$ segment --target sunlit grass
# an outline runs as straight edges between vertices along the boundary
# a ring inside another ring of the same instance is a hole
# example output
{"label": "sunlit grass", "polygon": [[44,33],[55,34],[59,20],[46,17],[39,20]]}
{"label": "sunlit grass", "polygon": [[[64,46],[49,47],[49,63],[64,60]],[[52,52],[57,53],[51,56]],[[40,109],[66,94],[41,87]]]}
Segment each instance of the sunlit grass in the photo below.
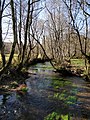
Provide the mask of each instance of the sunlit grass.
{"label": "sunlit grass", "polygon": [[[7,59],[8,61],[10,54],[5,54],[6,61]],[[14,58],[15,60],[18,56],[18,54],[14,54]],[[0,61],[2,61],[1,54],[0,55]]]}
{"label": "sunlit grass", "polygon": [[85,66],[85,60],[83,59],[71,59],[71,64],[75,66]]}
{"label": "sunlit grass", "polygon": [[[18,54],[14,54],[14,56],[12,60],[12,64],[16,64],[18,61]],[[10,54],[5,54],[6,61],[8,62]],[[0,66],[2,62],[2,58],[0,53]]]}
{"label": "sunlit grass", "polygon": [[64,115],[56,112],[52,112],[52,113],[48,115],[48,116],[43,119],[45,120],[72,120],[72,117],[68,114]]}

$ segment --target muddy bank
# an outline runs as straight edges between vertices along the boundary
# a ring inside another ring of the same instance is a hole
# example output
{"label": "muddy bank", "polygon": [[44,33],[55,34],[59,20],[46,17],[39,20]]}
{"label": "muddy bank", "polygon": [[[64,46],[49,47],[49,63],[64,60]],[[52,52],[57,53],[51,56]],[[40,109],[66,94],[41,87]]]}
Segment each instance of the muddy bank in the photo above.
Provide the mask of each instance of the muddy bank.
{"label": "muddy bank", "polygon": [[24,83],[27,78],[29,77],[29,73],[24,71],[25,72],[17,72],[17,71],[13,69],[10,73],[6,74],[2,74],[0,77],[0,94],[4,94],[10,92],[9,89],[14,88],[12,87],[16,87],[20,84]]}

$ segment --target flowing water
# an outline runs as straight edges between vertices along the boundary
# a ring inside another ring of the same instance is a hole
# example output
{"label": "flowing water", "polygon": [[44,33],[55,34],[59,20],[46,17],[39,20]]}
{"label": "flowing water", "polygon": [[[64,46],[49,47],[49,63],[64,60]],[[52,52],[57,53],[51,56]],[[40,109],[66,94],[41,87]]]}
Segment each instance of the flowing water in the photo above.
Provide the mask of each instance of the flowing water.
{"label": "flowing water", "polygon": [[46,64],[38,64],[29,68],[30,76],[26,81],[26,82],[28,89],[27,93],[24,95],[19,95],[15,92],[13,92],[9,95],[0,95],[0,120],[90,120],[90,83],[85,82],[82,78],[78,77],[65,77],[67,76],[62,77],[57,73],[55,73],[53,68],[52,67],[49,63],[44,63]]}

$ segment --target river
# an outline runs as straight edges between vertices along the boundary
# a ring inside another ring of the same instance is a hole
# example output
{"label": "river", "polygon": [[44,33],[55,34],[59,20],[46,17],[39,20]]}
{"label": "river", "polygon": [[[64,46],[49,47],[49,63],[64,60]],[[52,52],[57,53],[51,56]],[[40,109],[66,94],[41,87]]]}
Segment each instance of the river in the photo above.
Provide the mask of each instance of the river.
{"label": "river", "polygon": [[[47,62],[43,64],[38,64],[33,66],[29,68],[28,72],[30,73],[29,77],[26,81],[26,82],[28,89],[27,93],[25,95],[21,96],[16,93],[17,92],[12,92],[11,94],[6,96],[0,95],[0,120],[90,120],[90,83],[87,82],[82,79],[82,78],[74,76],[72,77],[63,76],[63,78],[59,73],[55,73],[55,72],[51,65]],[[5,103],[4,101],[5,98]]]}

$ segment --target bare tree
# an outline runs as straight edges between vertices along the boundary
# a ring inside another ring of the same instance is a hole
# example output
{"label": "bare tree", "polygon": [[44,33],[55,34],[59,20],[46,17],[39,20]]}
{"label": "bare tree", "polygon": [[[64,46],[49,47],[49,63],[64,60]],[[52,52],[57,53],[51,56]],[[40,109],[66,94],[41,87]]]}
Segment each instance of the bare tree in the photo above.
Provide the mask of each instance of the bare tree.
{"label": "bare tree", "polygon": [[[33,18],[33,14],[35,6],[35,3],[37,3],[41,0],[35,0],[37,1],[32,0],[32,2],[29,0],[28,1],[27,14],[26,19],[26,23],[24,24],[25,28],[24,33],[24,39],[23,50],[21,60],[19,65],[19,69],[21,69],[24,63],[26,63],[27,60],[24,60],[27,58],[25,57],[29,56],[31,50],[31,46],[30,35],[29,37],[30,33],[29,35],[30,29],[30,27],[32,23]],[[30,51],[29,51],[27,56],[26,55],[27,47],[28,39],[29,41],[30,47]],[[28,57],[28,59],[29,59],[29,58]]]}
{"label": "bare tree", "polygon": [[52,51],[52,55],[54,59],[55,62],[56,60],[56,64],[60,65],[63,64],[64,60],[64,55],[63,51],[64,47],[64,42],[63,42],[65,37],[64,36],[67,24],[66,23],[65,17],[62,11],[61,4],[62,2],[57,1],[56,3],[55,1],[55,6],[53,7],[48,8],[46,4],[46,8],[48,12],[48,17],[49,15],[48,19],[48,23],[47,25],[49,26],[47,26],[49,34],[50,40],[51,40],[51,44],[50,47],[51,45],[51,50],[49,51]]}
{"label": "bare tree", "polygon": [[[90,19],[86,16],[90,16],[89,15],[86,11],[86,9],[88,9],[87,5],[89,4],[83,0],[81,1],[76,1],[74,5],[72,0],[66,1],[68,0],[63,0],[63,1],[65,4],[67,8],[71,18],[71,22],[72,26],[74,29],[78,37],[79,42],[80,46],[80,50],[82,54],[85,58],[85,63],[86,65],[86,61],[87,59],[89,64],[88,69],[88,74],[90,74],[90,56],[87,52],[87,41],[88,35],[87,37],[88,33],[88,23],[86,22],[88,22],[87,18]],[[83,44],[82,39],[83,38],[80,32],[80,29],[81,31],[84,27],[85,25],[86,30],[84,35],[85,37],[84,36],[85,41],[85,45],[83,48]],[[83,16],[82,17],[80,20],[79,16]],[[80,24],[81,22],[82,24],[83,25]]]}

